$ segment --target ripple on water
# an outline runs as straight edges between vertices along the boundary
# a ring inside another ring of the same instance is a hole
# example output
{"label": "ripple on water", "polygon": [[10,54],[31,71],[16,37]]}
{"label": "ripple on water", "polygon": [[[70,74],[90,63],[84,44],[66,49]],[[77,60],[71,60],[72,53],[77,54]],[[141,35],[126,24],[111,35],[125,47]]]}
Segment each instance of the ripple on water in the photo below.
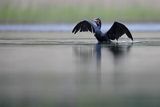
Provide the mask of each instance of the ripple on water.
{"label": "ripple on water", "polygon": [[[93,45],[99,43],[95,40],[97,39],[90,38],[92,39],[88,38],[81,38],[75,39],[71,38],[63,39],[41,39],[35,38],[37,39],[33,38],[35,39],[29,38],[31,39],[1,39],[0,42],[1,45]],[[117,42],[118,41],[114,41],[110,44],[106,44],[107,45],[109,46],[118,44],[119,45],[131,45],[131,44],[135,46],[160,46],[160,38],[146,38],[148,39],[144,38],[140,38],[140,39],[135,38],[134,41],[127,40],[125,39],[121,39]],[[105,43],[103,44],[104,45],[105,45]]]}

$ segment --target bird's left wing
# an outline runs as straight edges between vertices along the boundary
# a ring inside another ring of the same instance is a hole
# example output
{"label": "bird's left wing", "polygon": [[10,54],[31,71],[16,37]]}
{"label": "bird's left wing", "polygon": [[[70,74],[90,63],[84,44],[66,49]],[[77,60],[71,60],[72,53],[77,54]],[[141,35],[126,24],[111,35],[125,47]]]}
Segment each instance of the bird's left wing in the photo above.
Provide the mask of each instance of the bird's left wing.
{"label": "bird's left wing", "polygon": [[116,39],[117,41],[119,38],[120,37],[124,34],[126,34],[128,37],[129,38],[133,41],[133,38],[129,30],[126,26],[121,23],[117,22],[114,22],[114,23],[111,27],[105,34],[107,36],[108,36],[109,39],[114,40]]}
{"label": "bird's left wing", "polygon": [[91,22],[86,20],[82,20],[84,21],[81,21],[73,28],[72,33],[76,34],[78,31],[83,32],[90,31],[91,33],[95,33],[96,26]]}

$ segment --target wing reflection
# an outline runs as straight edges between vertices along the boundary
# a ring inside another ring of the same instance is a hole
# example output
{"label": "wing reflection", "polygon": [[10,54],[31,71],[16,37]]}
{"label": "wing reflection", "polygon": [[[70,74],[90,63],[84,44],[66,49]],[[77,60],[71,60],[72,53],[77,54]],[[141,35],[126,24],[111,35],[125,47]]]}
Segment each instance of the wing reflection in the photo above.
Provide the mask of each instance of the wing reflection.
{"label": "wing reflection", "polygon": [[120,45],[117,43],[115,43],[110,46],[108,46],[109,51],[113,54],[113,56],[115,59],[120,58],[125,55],[128,54],[132,46],[132,42],[131,44],[124,45]]}
{"label": "wing reflection", "polygon": [[125,45],[123,45],[115,43],[115,44],[110,45],[112,46],[108,46],[108,50],[109,50],[113,57],[113,62],[114,66],[113,71],[115,72],[112,72],[113,76],[111,77],[113,78],[112,83],[114,86],[114,91],[118,93],[122,93],[120,92],[118,92],[122,89],[123,91],[123,86],[124,88],[126,83],[127,85],[127,81],[126,80],[128,79],[125,72],[127,68],[126,64],[128,61],[129,56],[128,56],[130,51],[133,44],[132,43]]}
{"label": "wing reflection", "polygon": [[[96,78],[97,84],[98,85],[100,85],[102,77],[101,74],[102,74],[102,70],[106,72],[106,70],[113,70],[113,74],[114,78],[117,78],[117,79],[114,80],[114,84],[118,83],[115,81],[121,81],[121,75],[119,80],[116,76],[118,74],[119,77],[119,73],[117,73],[117,70],[123,70],[123,67],[125,63],[120,63],[121,61],[124,62],[125,58],[128,54],[132,46],[132,44],[129,44],[125,45],[113,43],[114,44],[105,44],[87,45],[77,45],[73,47],[73,52],[76,58],[76,64],[74,65],[79,65],[75,68],[78,69],[80,71],[78,75],[79,76],[79,78],[83,78],[82,82],[83,81],[91,81]],[[92,74],[97,74],[93,76]],[[106,64],[109,63],[110,65]],[[82,74],[82,77],[80,77],[81,76]],[[113,61],[113,65],[112,63]],[[111,65],[113,66],[110,66]]]}
{"label": "wing reflection", "polygon": [[[118,62],[122,59],[123,61],[125,56],[126,57],[128,54],[132,46],[132,43],[130,44],[125,45],[114,43],[107,45],[109,44],[101,44],[97,43],[96,45],[77,45],[73,47],[73,51],[75,56],[76,56],[77,59],[79,59],[79,64],[85,65],[87,66],[91,64],[94,64],[96,61],[96,67],[98,68],[102,68],[100,67],[101,65],[101,59],[112,60],[111,57],[112,57],[114,62],[116,62],[113,64],[117,64],[115,63]],[[108,59],[104,58],[106,57],[110,59]],[[103,53],[104,55],[104,56],[102,55]]]}

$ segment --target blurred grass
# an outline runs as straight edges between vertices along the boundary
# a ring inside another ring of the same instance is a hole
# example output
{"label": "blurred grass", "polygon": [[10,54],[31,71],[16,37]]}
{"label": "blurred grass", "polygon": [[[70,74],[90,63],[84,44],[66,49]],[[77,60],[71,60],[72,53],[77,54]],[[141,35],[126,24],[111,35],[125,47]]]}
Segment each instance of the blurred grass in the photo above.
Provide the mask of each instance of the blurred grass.
{"label": "blurred grass", "polygon": [[31,7],[25,8],[15,7],[5,6],[1,6],[0,9],[0,23],[57,23],[61,22],[62,23],[66,23],[78,21],[84,19],[91,19],[97,17],[103,18],[102,19],[102,21],[108,22],[117,20],[120,21],[136,22],[139,21],[143,22],[148,21],[160,21],[160,13],[158,9],[143,7],[138,7],[140,6],[134,7],[117,8],[109,8],[92,6],[53,6],[39,7],[35,8]]}

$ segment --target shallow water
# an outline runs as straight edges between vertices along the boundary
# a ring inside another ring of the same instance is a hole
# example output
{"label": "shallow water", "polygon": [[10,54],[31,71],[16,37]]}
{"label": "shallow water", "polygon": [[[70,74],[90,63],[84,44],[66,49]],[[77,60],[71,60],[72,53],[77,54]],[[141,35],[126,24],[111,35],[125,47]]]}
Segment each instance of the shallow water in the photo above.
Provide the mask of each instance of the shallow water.
{"label": "shallow water", "polygon": [[133,32],[134,38],[134,43],[125,38],[120,39],[118,43],[114,42],[111,44],[98,44],[96,40],[92,37],[81,34],[77,37],[73,37],[73,35],[69,33],[32,33],[2,32],[0,34],[0,107],[24,107],[22,106],[30,107],[77,107],[75,106],[84,107],[107,107],[105,106],[114,107],[156,107],[160,106],[160,57],[160,32],[144,33],[137,33]]}

